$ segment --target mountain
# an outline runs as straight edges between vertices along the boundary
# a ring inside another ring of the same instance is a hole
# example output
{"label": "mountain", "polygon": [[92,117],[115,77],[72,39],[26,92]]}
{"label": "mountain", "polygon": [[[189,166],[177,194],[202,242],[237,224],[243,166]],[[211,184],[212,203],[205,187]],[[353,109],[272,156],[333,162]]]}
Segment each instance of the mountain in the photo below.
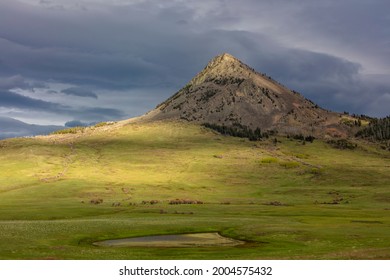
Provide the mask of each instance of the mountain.
{"label": "mountain", "polygon": [[51,132],[57,130],[65,128],[61,126],[48,125],[46,126],[44,125],[40,125],[28,124],[18,120],[12,118],[6,117],[0,117],[0,139],[17,137],[26,136],[32,136],[36,135],[47,134]]}
{"label": "mountain", "polygon": [[262,131],[275,130],[283,134],[301,134],[321,136],[329,135],[339,137],[348,135],[350,128],[340,122],[340,114],[323,109],[298,93],[287,88],[264,74],[259,73],[230,54],[225,53],[212,59],[205,68],[190,81],[187,85],[147,114],[146,118],[153,120],[174,119],[181,119],[198,123],[206,123],[230,126],[246,126],[252,129],[260,128]]}

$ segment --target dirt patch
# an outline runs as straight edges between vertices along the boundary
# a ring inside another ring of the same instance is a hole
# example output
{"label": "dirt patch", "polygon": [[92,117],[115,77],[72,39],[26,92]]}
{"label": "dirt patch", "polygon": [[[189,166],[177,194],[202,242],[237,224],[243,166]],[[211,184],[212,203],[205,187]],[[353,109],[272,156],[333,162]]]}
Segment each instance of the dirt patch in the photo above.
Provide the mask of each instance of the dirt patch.
{"label": "dirt patch", "polygon": [[99,246],[110,247],[209,247],[232,246],[243,245],[245,242],[242,241],[224,237],[217,233],[196,233],[192,234],[163,235],[154,236],[150,236],[130,238],[94,242],[93,245]]}

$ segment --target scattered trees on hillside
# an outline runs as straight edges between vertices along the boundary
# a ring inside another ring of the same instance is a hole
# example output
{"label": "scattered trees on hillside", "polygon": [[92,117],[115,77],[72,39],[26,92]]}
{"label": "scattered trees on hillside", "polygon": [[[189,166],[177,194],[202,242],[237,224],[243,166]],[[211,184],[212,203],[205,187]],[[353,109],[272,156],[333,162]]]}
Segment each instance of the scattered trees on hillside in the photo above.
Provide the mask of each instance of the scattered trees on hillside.
{"label": "scattered trees on hillside", "polygon": [[377,140],[381,141],[386,140],[390,140],[390,116],[387,116],[389,117],[378,119],[373,119],[368,126],[364,128],[356,133],[356,137],[358,137],[367,138],[371,140]]}
{"label": "scattered trees on hillside", "polygon": [[288,134],[287,138],[290,138],[303,141],[312,143],[315,139],[315,137],[311,135],[307,136],[305,136],[302,134],[298,134],[294,135],[291,136],[289,135]]}
{"label": "scattered trees on hillside", "polygon": [[[263,138],[269,138],[269,137],[277,134],[277,131],[271,130],[263,132],[258,127],[254,130],[246,126],[239,123],[234,123],[232,126],[214,124],[210,123],[204,123],[203,126],[209,128],[218,132],[223,135],[227,135],[235,137],[247,138],[251,141],[257,141]],[[308,142],[312,143],[315,139],[315,137],[311,135],[305,136],[301,134],[297,134],[295,135],[288,135],[287,138],[290,138],[303,141],[304,142]],[[278,142],[276,138],[275,137],[274,142],[276,145]]]}

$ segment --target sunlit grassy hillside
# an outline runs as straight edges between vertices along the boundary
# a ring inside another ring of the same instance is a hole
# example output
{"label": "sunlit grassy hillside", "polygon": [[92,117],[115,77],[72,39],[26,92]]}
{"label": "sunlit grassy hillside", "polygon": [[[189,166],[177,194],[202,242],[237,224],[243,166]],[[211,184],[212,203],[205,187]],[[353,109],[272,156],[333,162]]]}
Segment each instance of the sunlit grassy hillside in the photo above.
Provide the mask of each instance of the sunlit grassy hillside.
{"label": "sunlit grassy hillside", "polygon": [[[11,139],[0,142],[0,259],[238,259],[390,259],[390,153],[357,141],[357,148],[341,150],[319,140],[303,145],[300,141],[282,138],[253,142],[244,139],[222,136],[204,127],[177,122],[158,122],[100,126],[69,134],[58,134],[39,138]],[[179,248],[112,248],[96,247],[91,243],[101,240],[137,236],[184,233],[219,232],[225,236],[247,241],[245,245],[235,247]]]}

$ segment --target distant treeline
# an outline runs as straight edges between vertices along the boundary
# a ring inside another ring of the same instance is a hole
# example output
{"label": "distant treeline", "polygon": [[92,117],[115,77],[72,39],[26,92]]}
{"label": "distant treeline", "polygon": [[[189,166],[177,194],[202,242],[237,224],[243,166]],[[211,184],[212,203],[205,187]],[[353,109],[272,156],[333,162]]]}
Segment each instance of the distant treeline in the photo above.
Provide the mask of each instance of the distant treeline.
{"label": "distant treeline", "polygon": [[259,140],[263,138],[268,138],[270,134],[268,132],[262,133],[260,128],[256,128],[254,131],[246,126],[236,123],[231,126],[221,125],[208,123],[204,123],[203,126],[209,128],[218,132],[224,135],[226,135],[243,138],[247,138],[251,141],[255,141]]}
{"label": "distant treeline", "polygon": [[368,138],[372,140],[378,140],[380,141],[385,140],[389,140],[390,138],[390,116],[387,117],[379,119],[374,119],[370,122],[368,126],[357,132],[356,135],[357,137]]}

